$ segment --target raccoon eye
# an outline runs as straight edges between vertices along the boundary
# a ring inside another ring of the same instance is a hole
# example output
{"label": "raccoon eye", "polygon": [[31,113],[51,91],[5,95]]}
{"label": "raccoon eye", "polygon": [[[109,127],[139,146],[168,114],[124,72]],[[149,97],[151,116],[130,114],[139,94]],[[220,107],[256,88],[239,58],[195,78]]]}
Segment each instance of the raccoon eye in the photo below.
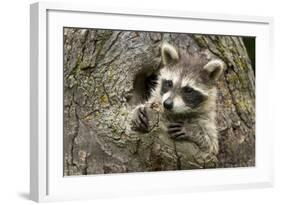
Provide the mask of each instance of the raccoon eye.
{"label": "raccoon eye", "polygon": [[188,87],[184,87],[183,90],[185,93],[192,93],[194,90],[192,88]]}
{"label": "raccoon eye", "polygon": [[173,82],[170,80],[166,80],[165,83],[166,86],[170,88],[173,86]]}
{"label": "raccoon eye", "polygon": [[162,82],[161,95],[169,91],[173,86],[173,82],[170,80],[162,80]]}
{"label": "raccoon eye", "polygon": [[207,99],[207,97],[203,95],[203,94],[196,90],[191,87],[190,87],[187,86],[182,88],[182,98],[183,100],[189,107],[194,108],[198,107],[203,101]]}

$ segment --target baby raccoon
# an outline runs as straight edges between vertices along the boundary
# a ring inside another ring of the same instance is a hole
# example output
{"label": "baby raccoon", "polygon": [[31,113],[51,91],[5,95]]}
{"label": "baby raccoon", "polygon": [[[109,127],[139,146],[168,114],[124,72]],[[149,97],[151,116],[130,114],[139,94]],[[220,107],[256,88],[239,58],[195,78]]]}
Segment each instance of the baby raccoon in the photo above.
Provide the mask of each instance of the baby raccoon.
{"label": "baby raccoon", "polygon": [[216,126],[216,96],[217,90],[215,84],[218,79],[224,70],[225,64],[220,60],[214,60],[208,61],[206,55],[199,53],[191,55],[182,51],[178,52],[173,46],[167,43],[162,43],[161,52],[162,61],[164,66],[160,70],[156,86],[147,102],[143,105],[139,105],[134,111],[133,126],[135,130],[144,133],[149,132],[149,120],[148,113],[150,108],[147,105],[158,102],[163,109],[162,115],[166,120],[166,131],[171,138],[175,140],[188,140],[194,143],[203,151],[214,154],[218,154],[218,136]]}

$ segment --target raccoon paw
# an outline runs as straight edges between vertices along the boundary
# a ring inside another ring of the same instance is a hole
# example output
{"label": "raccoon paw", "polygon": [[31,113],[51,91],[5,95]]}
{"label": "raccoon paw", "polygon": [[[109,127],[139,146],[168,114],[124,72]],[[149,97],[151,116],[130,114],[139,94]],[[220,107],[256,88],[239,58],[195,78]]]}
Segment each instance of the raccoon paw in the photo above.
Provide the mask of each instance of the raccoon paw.
{"label": "raccoon paw", "polygon": [[147,111],[146,107],[139,107],[136,111],[134,119],[132,121],[133,126],[132,129],[139,132],[145,133],[149,132],[149,123]]}
{"label": "raccoon paw", "polygon": [[188,137],[186,131],[184,127],[184,123],[182,122],[173,122],[175,123],[171,123],[167,126],[168,132],[168,133],[172,139],[179,140],[183,140],[188,139]]}

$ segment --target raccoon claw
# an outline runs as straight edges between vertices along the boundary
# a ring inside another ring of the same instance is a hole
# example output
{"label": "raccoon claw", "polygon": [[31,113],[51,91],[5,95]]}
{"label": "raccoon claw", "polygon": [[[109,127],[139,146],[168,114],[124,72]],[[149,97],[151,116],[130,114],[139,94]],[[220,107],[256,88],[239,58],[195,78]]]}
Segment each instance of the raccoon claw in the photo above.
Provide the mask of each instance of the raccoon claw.
{"label": "raccoon claw", "polygon": [[187,137],[184,127],[184,123],[182,122],[177,122],[175,123],[170,123],[168,126],[168,133],[172,139],[179,140],[187,139]]}
{"label": "raccoon claw", "polygon": [[145,107],[142,107],[138,108],[136,112],[136,116],[134,120],[132,121],[133,123],[133,128],[137,131],[144,133],[150,132],[149,131],[149,123],[147,113],[147,111]]}

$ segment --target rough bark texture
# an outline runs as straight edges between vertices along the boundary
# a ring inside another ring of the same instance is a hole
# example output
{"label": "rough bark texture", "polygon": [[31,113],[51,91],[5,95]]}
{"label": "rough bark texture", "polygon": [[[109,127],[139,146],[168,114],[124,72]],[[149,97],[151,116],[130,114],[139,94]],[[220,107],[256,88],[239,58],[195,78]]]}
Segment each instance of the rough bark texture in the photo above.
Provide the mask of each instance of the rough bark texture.
{"label": "rough bark texture", "polygon": [[[64,28],[64,175],[78,175],[127,172],[169,170],[217,167],[239,167],[255,165],[255,82],[254,73],[241,37],[158,33],[144,32],[130,32],[103,30]],[[162,119],[151,113],[155,125],[150,133],[141,135],[130,130],[131,112],[135,105],[143,100],[145,94],[145,78],[158,70],[161,65],[160,52],[159,47],[164,40],[191,53],[204,49],[213,56],[221,59],[227,64],[227,68],[223,75],[217,83],[218,90],[217,105],[217,122],[220,135],[220,153],[216,156],[207,156],[192,144],[188,142],[175,142],[169,139],[159,137],[158,126]]]}

